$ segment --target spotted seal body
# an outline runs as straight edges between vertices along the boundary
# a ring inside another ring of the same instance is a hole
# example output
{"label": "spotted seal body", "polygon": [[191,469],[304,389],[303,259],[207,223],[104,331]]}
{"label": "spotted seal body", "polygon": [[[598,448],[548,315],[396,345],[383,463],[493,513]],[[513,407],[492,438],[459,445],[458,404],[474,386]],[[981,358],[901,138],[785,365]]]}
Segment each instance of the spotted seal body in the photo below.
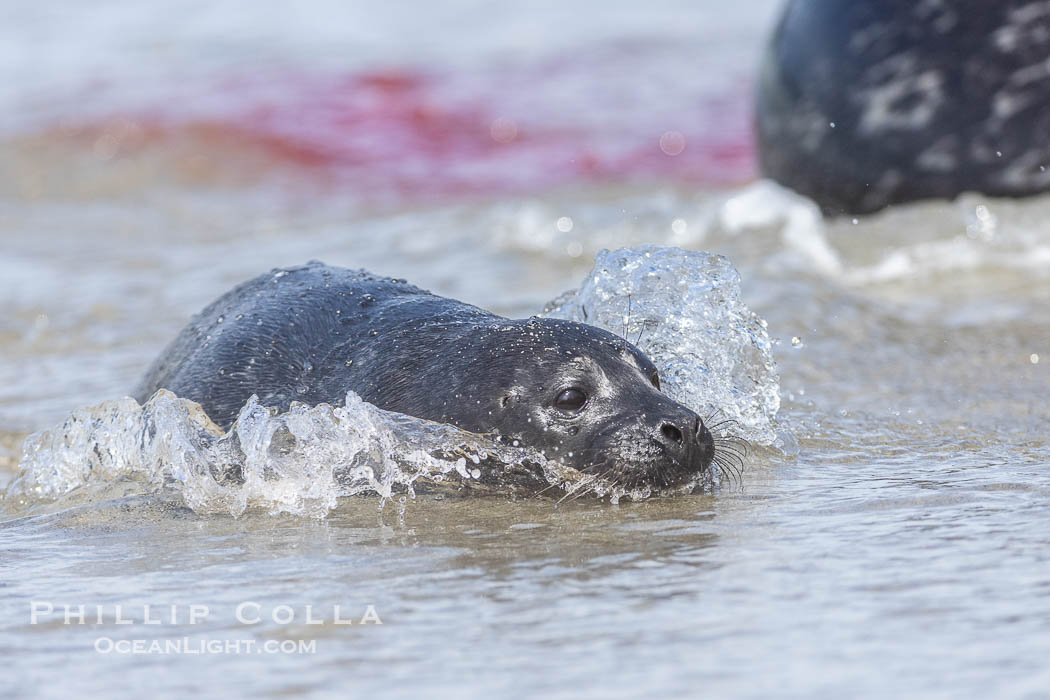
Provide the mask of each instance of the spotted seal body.
{"label": "spotted seal body", "polygon": [[972,190],[994,196],[1024,196],[1050,189],[1050,2],[1025,0],[973,2],[966,0],[790,0],[767,48],[758,85],[756,122],[762,173],[814,199],[827,214],[867,213],[895,203],[926,198],[950,198]]}
{"label": "spotted seal body", "polygon": [[604,330],[570,321],[538,318],[510,320],[464,303],[440,297],[400,281],[313,262],[304,266],[274,270],[234,288],[198,314],[154,363],[135,395],[142,402],[161,387],[198,402],[216,423],[227,429],[253,393],[264,405],[287,409],[292,401],[341,405],[349,389],[380,408],[449,424],[477,433],[494,433],[540,450],[584,472],[604,475],[624,487],[675,485],[693,478],[709,466],[714,454],[713,438],[697,414],[660,392],[656,367],[637,348]]}

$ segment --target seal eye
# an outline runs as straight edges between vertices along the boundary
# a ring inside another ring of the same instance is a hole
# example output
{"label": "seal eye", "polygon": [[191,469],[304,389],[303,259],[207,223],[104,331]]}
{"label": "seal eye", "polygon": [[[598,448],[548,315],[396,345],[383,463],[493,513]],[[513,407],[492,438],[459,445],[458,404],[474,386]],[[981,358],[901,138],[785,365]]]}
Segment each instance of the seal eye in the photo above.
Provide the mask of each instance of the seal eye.
{"label": "seal eye", "polygon": [[658,371],[654,370],[649,378],[651,382],[655,388],[660,389],[660,381]]}
{"label": "seal eye", "polygon": [[554,403],[555,407],[562,411],[575,412],[580,410],[587,400],[586,394],[582,391],[576,388],[570,388],[562,391],[556,398]]}

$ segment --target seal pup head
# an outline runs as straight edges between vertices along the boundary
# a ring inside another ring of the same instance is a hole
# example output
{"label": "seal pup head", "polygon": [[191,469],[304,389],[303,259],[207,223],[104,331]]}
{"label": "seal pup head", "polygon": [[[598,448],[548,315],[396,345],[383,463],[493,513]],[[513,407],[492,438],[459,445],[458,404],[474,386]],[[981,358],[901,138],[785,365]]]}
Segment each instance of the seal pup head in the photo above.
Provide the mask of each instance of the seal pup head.
{"label": "seal pup head", "polygon": [[642,487],[666,488],[686,483],[709,468],[715,453],[713,436],[696,413],[661,392],[658,371],[650,359],[624,339],[592,326],[563,320],[532,318],[490,328],[476,337],[474,375],[461,390],[458,413],[472,405],[474,416],[459,415],[475,429],[494,432],[503,437],[544,451],[548,459],[559,461],[584,473],[596,475],[609,485],[630,489]]}

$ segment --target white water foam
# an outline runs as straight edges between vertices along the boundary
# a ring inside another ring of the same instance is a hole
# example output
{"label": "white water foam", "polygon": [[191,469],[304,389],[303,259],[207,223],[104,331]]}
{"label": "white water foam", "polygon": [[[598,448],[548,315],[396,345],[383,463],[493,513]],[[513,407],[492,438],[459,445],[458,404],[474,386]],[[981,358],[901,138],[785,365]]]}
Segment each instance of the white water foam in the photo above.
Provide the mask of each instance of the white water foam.
{"label": "white water foam", "polygon": [[785,251],[790,251],[806,263],[800,267],[853,288],[899,281],[918,281],[930,277],[998,268],[1007,271],[1021,270],[1028,274],[1045,274],[1050,256],[1050,240],[1043,225],[1050,210],[1050,196],[1016,199],[995,199],[975,193],[962,194],[952,202],[929,201],[897,206],[867,216],[825,220],[815,202],[769,180],[760,180],[738,191],[722,203],[716,218],[722,230],[732,237],[762,229],[778,232]]}

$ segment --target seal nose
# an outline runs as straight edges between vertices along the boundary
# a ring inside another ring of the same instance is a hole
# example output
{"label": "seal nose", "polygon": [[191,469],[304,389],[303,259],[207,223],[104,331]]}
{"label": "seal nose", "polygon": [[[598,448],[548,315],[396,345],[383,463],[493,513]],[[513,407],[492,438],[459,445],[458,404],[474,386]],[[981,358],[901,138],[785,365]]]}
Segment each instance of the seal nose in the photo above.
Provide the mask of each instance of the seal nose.
{"label": "seal nose", "polygon": [[683,484],[708,468],[714,458],[714,444],[713,437],[697,414],[683,405],[676,404],[665,409],[649,426],[651,439],[662,448],[663,455],[653,460],[648,475],[654,485],[662,488]]}
{"label": "seal nose", "polygon": [[683,440],[683,435],[680,429],[671,423],[664,423],[661,427],[661,432],[664,437],[671,442],[680,444]]}
{"label": "seal nose", "polygon": [[664,419],[658,425],[654,438],[684,465],[706,467],[713,456],[714,449],[713,438],[700,417],[688,410],[682,415]]}
{"label": "seal nose", "polygon": [[665,418],[660,423],[655,436],[658,442],[675,452],[679,452],[684,449],[688,449],[697,441],[698,431],[701,425],[700,419],[689,410],[686,415],[682,415],[671,418]]}

